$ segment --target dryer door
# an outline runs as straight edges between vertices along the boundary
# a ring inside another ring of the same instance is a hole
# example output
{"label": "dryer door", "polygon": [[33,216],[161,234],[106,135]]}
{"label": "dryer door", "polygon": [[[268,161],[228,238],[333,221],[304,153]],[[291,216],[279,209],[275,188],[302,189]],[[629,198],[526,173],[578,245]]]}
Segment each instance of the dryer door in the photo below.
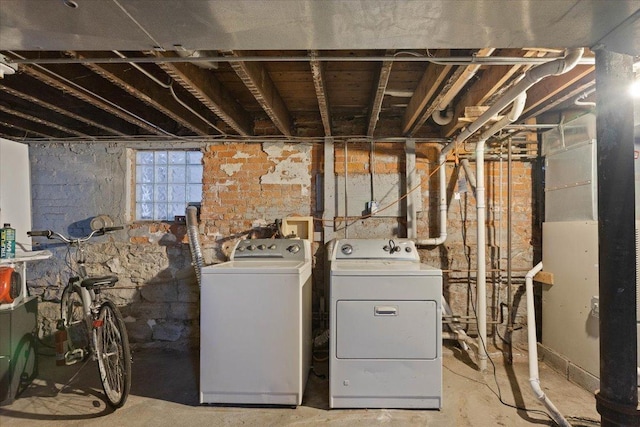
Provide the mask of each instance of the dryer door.
{"label": "dryer door", "polygon": [[437,327],[438,313],[436,301],[369,300],[365,301],[341,300],[337,302],[336,335],[336,356],[340,359],[434,359],[438,357]]}

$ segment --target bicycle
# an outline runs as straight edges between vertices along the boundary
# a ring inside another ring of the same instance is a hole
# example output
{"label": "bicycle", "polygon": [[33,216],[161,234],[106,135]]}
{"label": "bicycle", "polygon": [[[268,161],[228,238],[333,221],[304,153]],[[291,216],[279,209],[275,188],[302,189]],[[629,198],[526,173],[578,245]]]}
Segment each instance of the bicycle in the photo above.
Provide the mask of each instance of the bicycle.
{"label": "bicycle", "polygon": [[[118,276],[88,276],[85,266],[86,259],[84,244],[94,237],[104,235],[105,233],[124,229],[120,227],[104,227],[93,230],[87,237],[71,238],[50,230],[32,231],[26,233],[32,237],[44,237],[61,241],[68,245],[69,249],[68,265],[72,273],[63,292],[61,300],[61,318],[58,323],[58,330],[66,332],[68,350],[63,350],[65,365],[72,364],[91,356],[98,364],[101,383],[109,404],[116,409],[123,406],[129,394],[131,382],[131,355],[127,332],[121,313],[112,301],[102,297],[101,292],[104,288],[113,287],[118,280]],[[74,269],[71,254],[71,247],[76,247],[75,256],[76,271]]]}

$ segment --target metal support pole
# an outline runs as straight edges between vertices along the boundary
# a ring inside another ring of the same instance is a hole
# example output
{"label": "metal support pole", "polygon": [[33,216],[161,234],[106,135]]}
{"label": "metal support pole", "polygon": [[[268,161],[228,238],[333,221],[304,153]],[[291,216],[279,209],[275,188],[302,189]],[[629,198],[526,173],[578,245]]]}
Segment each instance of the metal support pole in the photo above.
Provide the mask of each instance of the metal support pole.
{"label": "metal support pole", "polygon": [[640,426],[637,385],[636,308],[634,159],[633,122],[633,104],[627,89],[632,81],[632,57],[599,49],[596,54],[597,120],[598,219],[599,245],[600,389],[596,394],[597,409],[602,418],[602,426]]}

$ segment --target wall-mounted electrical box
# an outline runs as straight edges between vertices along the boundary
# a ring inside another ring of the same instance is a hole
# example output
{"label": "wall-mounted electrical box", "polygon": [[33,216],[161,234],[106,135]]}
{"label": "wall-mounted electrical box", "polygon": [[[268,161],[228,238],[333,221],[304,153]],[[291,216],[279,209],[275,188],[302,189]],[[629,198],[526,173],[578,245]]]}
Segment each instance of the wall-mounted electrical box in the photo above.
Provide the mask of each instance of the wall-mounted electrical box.
{"label": "wall-mounted electrical box", "polygon": [[313,241],[314,238],[313,219],[312,217],[288,217],[283,220],[282,227],[282,231],[285,236],[293,238],[307,239],[308,240]]}

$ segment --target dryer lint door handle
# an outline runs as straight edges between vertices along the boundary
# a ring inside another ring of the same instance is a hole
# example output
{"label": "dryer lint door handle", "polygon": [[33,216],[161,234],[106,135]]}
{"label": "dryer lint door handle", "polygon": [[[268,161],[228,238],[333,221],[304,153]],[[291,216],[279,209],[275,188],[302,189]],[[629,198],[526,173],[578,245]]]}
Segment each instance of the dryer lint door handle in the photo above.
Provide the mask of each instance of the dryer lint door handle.
{"label": "dryer lint door handle", "polygon": [[375,306],[374,309],[374,315],[377,316],[397,316],[398,314],[398,307],[396,306]]}

